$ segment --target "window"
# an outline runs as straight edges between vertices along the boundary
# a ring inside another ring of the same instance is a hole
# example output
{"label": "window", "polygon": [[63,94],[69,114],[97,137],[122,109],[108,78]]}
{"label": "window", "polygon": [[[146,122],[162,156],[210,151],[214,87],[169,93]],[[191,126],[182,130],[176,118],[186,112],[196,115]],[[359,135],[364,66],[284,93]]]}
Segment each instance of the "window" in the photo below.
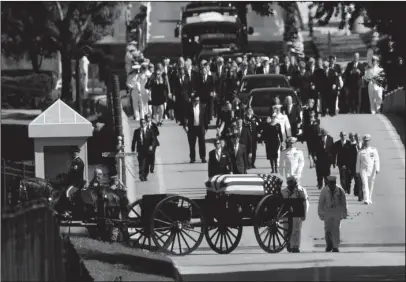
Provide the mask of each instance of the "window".
{"label": "window", "polygon": [[241,86],[240,91],[241,92],[249,93],[251,90],[260,88],[279,87],[290,87],[288,83],[284,77],[271,77],[273,78],[267,77],[264,78],[260,77],[256,77],[258,78],[252,77],[254,78],[244,80]]}
{"label": "window", "polygon": [[278,96],[282,104],[283,104],[287,96],[291,96],[294,104],[300,105],[300,102],[298,98],[294,93],[290,92],[276,92],[272,93],[263,92],[259,93],[256,93],[252,96],[251,101],[251,106],[254,107],[269,107],[272,105],[274,97]]}

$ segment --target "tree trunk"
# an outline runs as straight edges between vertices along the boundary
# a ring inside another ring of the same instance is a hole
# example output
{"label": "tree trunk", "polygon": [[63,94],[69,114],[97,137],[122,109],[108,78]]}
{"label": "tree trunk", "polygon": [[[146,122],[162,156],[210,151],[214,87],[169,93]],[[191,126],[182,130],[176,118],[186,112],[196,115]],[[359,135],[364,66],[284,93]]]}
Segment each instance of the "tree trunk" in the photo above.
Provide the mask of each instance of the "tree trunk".
{"label": "tree trunk", "polygon": [[62,68],[62,88],[61,99],[66,102],[71,103],[73,100],[73,96],[71,84],[72,76],[71,55],[69,51],[65,49],[60,51],[61,60]]}

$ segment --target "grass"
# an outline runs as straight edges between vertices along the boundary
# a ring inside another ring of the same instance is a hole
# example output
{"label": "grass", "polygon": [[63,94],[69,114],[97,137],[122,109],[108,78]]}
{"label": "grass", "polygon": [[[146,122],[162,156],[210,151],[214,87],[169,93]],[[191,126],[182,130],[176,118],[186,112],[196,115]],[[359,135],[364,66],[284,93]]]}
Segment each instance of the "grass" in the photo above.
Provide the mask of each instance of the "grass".
{"label": "grass", "polygon": [[96,281],[113,281],[118,277],[125,281],[173,281],[174,270],[172,260],[165,256],[158,254],[127,247],[118,243],[108,243],[82,237],[71,237],[71,241],[80,257],[84,260],[85,266]]}

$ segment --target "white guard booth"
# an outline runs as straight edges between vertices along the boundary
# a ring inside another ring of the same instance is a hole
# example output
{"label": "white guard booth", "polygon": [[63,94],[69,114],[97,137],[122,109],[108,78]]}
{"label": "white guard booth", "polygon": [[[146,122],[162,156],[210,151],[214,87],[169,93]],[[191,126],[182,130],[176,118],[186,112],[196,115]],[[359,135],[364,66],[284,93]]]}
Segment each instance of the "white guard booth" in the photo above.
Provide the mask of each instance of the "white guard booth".
{"label": "white guard booth", "polygon": [[28,129],[29,137],[34,139],[35,167],[35,175],[40,178],[53,179],[59,174],[68,172],[72,159],[71,149],[77,146],[80,150],[80,157],[84,163],[84,177],[87,182],[88,178],[87,138],[93,135],[93,126],[87,119],[83,117],[61,100],[58,99],[42,113],[30,123]]}

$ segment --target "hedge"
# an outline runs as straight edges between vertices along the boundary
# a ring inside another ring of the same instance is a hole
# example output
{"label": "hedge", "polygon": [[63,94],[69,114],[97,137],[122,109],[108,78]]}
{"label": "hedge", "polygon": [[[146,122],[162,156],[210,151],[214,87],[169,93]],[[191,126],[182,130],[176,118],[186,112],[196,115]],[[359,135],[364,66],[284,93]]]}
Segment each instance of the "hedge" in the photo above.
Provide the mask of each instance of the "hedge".
{"label": "hedge", "polygon": [[53,90],[55,78],[49,74],[42,73],[38,74],[31,74],[20,76],[1,76],[1,82],[2,104],[3,108],[23,108],[28,109],[41,107],[40,104],[46,100],[55,100],[58,96],[58,92]]}

